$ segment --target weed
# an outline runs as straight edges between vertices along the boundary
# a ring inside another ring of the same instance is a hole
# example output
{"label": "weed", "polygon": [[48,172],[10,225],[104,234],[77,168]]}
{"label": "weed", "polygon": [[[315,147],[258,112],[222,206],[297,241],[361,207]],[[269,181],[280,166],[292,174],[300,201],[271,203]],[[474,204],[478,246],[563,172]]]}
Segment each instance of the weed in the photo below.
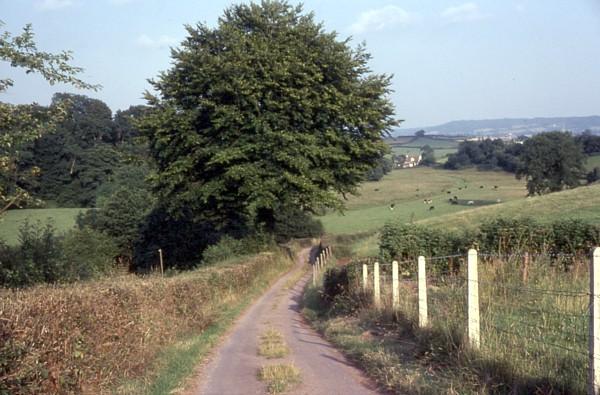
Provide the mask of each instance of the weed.
{"label": "weed", "polygon": [[287,364],[267,365],[261,368],[258,374],[259,379],[267,384],[267,389],[269,393],[274,394],[283,392],[295,385],[299,384],[301,381],[301,377],[299,369],[292,364],[288,363]]}
{"label": "weed", "polygon": [[276,330],[271,328],[264,332],[260,337],[258,352],[258,354],[265,357],[270,359],[275,358],[280,358],[285,356],[289,353],[289,349],[285,343],[283,336],[280,332]]}

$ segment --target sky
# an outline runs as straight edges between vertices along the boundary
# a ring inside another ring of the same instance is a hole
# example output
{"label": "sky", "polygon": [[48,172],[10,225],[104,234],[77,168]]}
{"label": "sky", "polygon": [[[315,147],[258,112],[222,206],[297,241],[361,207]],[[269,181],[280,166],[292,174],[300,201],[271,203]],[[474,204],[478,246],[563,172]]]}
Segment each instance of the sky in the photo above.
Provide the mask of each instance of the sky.
{"label": "sky", "polygon": [[[361,1],[306,0],[303,4],[306,11],[314,11],[316,20],[323,23],[327,31],[335,30],[341,39],[351,37],[353,47],[364,41],[373,58],[370,65],[374,73],[393,74],[391,98],[403,127],[431,126],[454,120],[523,117],[600,115],[600,0],[531,0],[447,1],[443,0]],[[87,82],[104,86],[99,92],[79,91],[64,85],[49,86],[40,76],[27,75],[4,62],[0,62],[0,78],[11,77],[16,85],[0,95],[0,102],[49,104],[54,91],[80,93],[103,100],[115,111],[144,103],[143,92],[151,87],[146,80],[171,67],[170,47],[177,47],[186,35],[184,25],[202,23],[215,27],[218,18],[232,2],[212,0],[0,0],[0,19],[5,25],[2,29],[16,34],[27,22],[33,25],[39,49],[54,52],[71,49],[74,58],[72,63],[85,69],[83,77]]]}

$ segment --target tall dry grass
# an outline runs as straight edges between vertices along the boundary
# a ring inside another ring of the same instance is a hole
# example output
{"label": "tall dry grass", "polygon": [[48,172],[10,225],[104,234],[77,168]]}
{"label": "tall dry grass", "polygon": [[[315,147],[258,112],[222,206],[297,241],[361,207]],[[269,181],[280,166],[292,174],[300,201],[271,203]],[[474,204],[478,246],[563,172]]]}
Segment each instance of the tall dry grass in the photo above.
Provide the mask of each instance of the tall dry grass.
{"label": "tall dry grass", "polygon": [[290,259],[280,253],[262,253],[242,263],[218,265],[167,278],[126,276],[67,286],[40,286],[23,290],[0,290],[0,393],[22,394],[79,393],[96,394],[113,392],[119,383],[147,374],[161,348],[187,334],[199,333],[219,319],[223,306],[237,302],[258,284],[271,281],[291,265]]}

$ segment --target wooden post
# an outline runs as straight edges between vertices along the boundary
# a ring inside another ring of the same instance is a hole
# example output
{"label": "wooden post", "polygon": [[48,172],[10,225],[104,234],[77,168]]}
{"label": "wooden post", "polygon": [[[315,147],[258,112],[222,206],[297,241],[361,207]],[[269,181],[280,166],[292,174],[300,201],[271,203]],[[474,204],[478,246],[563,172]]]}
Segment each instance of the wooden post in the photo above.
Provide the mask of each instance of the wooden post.
{"label": "wooden post", "polygon": [[480,328],[479,305],[478,278],[478,269],[477,271],[478,260],[477,251],[471,248],[468,252],[467,273],[468,299],[468,337],[471,347],[478,350],[480,346]]}
{"label": "wooden post", "polygon": [[365,291],[367,290],[368,282],[368,268],[367,264],[363,264],[362,267],[362,281],[363,291]]}
{"label": "wooden post", "polygon": [[590,265],[590,305],[589,328],[589,367],[588,390],[588,394],[595,395],[600,394],[600,299],[600,248],[597,247],[593,249]]}
{"label": "wooden post", "polygon": [[523,284],[527,284],[528,280],[528,276],[529,262],[530,259],[529,254],[528,252],[525,252],[523,258],[522,278],[522,280]]}
{"label": "wooden post", "polygon": [[158,250],[159,256],[160,266],[161,276],[164,276],[164,271],[163,258],[163,254],[162,249],[159,248]]}
{"label": "wooden post", "polygon": [[419,327],[426,327],[428,324],[428,317],[427,294],[426,269],[426,262],[424,256],[418,256],[418,292],[419,314]]}
{"label": "wooden post", "polygon": [[316,287],[317,276],[316,261],[312,266],[312,270],[313,286]]}
{"label": "wooden post", "polygon": [[393,309],[397,309],[399,306],[399,283],[398,262],[393,260],[392,265],[392,305]]}
{"label": "wooden post", "polygon": [[374,300],[374,304],[376,308],[380,308],[380,282],[379,263],[375,261],[374,266],[374,275],[373,273],[374,278],[373,282]]}
{"label": "wooden post", "polygon": [[317,271],[320,272],[321,266],[320,261],[320,257],[317,257],[315,262],[317,267]]}

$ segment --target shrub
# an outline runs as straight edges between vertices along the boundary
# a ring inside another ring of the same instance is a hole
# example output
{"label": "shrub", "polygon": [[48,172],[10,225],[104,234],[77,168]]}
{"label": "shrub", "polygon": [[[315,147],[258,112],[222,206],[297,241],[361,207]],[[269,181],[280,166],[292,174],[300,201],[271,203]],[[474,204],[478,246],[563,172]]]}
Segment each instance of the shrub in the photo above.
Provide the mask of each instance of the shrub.
{"label": "shrub", "polygon": [[3,245],[0,248],[0,285],[12,287],[21,287],[43,282],[56,282],[64,278],[64,267],[59,240],[55,235],[55,229],[51,223],[42,226],[40,222],[33,224],[26,222],[19,229],[19,245],[15,247]]}
{"label": "shrub", "polygon": [[350,281],[347,267],[334,267],[329,269],[324,273],[323,286],[323,293],[322,295],[325,301],[331,302],[339,295],[348,293],[350,289]]}
{"label": "shrub", "polygon": [[111,237],[120,249],[119,253],[129,261],[133,254],[133,247],[134,241],[138,238],[140,225],[152,207],[152,197],[149,192],[143,189],[122,187],[113,192],[110,196],[104,199],[100,208],[96,210],[89,210],[79,215],[77,219],[77,223],[80,228],[88,226]]}
{"label": "shrub", "polygon": [[8,246],[0,242],[0,286],[13,287],[24,287],[39,283],[49,283],[68,282],[95,278],[109,273],[113,265],[118,249],[112,240],[107,236],[89,229],[74,230],[61,237],[56,235],[54,227],[50,224],[43,226],[39,223],[33,224],[25,222],[20,229],[19,246]]}
{"label": "shrub", "polygon": [[226,260],[235,257],[244,253],[244,242],[241,240],[235,239],[229,236],[224,236],[219,241],[219,242],[210,246],[203,252],[202,259],[203,264],[212,264]]}
{"label": "shrub", "polygon": [[293,238],[303,238],[318,237],[322,235],[324,231],[322,224],[320,221],[314,218],[308,213],[296,208],[289,208],[287,209],[278,210],[275,214],[275,222],[273,232],[277,242],[286,242]]}
{"label": "shrub", "polygon": [[82,280],[86,280],[99,277],[110,273],[114,266],[115,257],[119,254],[119,248],[112,238],[104,234],[85,227],[84,229],[74,230],[67,233],[62,241],[62,245],[64,266],[64,279],[69,281]]}

